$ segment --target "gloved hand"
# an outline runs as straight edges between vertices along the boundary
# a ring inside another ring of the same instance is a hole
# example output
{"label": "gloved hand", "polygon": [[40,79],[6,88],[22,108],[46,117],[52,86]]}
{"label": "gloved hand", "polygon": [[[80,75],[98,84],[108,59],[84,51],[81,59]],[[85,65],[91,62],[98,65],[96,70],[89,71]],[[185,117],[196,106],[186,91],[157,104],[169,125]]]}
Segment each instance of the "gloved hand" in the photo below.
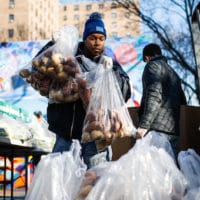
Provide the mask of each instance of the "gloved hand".
{"label": "gloved hand", "polygon": [[112,58],[107,56],[103,55],[100,60],[99,63],[103,65],[105,69],[111,69],[113,66],[113,62]]}
{"label": "gloved hand", "polygon": [[148,130],[144,128],[141,128],[139,127],[136,132],[136,139],[140,139],[144,137]]}

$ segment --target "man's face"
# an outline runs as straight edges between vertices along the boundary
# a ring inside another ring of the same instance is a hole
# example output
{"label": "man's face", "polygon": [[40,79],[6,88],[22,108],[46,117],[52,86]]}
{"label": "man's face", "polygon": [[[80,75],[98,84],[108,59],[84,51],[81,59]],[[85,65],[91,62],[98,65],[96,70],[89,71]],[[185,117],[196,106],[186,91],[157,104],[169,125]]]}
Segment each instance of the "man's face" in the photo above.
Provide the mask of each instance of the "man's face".
{"label": "man's face", "polygon": [[91,34],[86,38],[84,42],[85,42],[85,47],[93,57],[98,56],[104,51],[104,49],[105,39],[106,39],[104,35],[99,33],[95,33]]}

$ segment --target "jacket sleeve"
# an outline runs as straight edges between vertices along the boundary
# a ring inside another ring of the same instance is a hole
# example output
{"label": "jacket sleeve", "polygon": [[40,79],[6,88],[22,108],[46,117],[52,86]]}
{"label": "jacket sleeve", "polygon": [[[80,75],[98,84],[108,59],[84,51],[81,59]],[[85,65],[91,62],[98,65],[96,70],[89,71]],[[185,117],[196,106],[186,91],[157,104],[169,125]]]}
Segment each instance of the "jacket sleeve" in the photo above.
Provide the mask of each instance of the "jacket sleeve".
{"label": "jacket sleeve", "polygon": [[159,112],[159,108],[161,104],[162,98],[162,91],[161,72],[161,66],[153,63],[148,63],[150,64],[147,64],[144,70],[142,79],[143,87],[143,92],[140,109],[139,110],[139,127],[147,129],[149,129],[158,112]]}
{"label": "jacket sleeve", "polygon": [[119,84],[122,94],[122,95],[126,103],[131,96],[131,93],[130,80],[128,75],[127,74],[122,68],[119,64],[118,62],[114,61],[113,62],[113,70],[115,74]]}

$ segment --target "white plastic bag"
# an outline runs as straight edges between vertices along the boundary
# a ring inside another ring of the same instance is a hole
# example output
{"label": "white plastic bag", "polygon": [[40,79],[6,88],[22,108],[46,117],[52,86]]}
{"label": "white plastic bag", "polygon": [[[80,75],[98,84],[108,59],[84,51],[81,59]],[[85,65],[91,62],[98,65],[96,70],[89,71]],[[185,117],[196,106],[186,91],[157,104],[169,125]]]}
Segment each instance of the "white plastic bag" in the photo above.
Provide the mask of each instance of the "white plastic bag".
{"label": "white plastic bag", "polygon": [[80,157],[80,152],[81,148],[79,142],[74,140],[70,150],[62,153],[52,153],[47,155],[41,159],[37,166],[31,183],[26,196],[25,200],[36,200],[34,199],[41,200],[73,200],[77,194],[79,190],[81,182],[84,176],[86,170],[86,166],[83,162]]}
{"label": "white plastic bag", "polygon": [[[166,142],[166,138],[162,137],[154,132],[155,133],[148,133],[148,135],[142,139],[138,140],[133,148],[126,154],[122,156],[119,160],[111,162],[110,161],[108,166],[102,170],[101,169],[102,164],[93,169],[89,169],[97,174],[102,171],[99,175],[97,180],[86,197],[81,199],[88,200],[122,200],[145,200],[149,199],[154,200],[163,200],[182,199],[185,193],[187,186],[187,182],[185,178],[178,168],[176,164],[172,158],[165,150],[167,141]],[[159,147],[155,146],[153,140],[161,141],[161,145]]]}
{"label": "white plastic bag", "polygon": [[[98,140],[102,140],[108,142],[108,144],[112,142],[113,139],[133,135],[135,131],[135,128],[130,117],[129,113],[123,98],[121,91],[119,87],[118,81],[112,69],[113,68],[106,69],[102,64],[96,65],[96,69],[91,71],[88,76],[92,74],[90,77],[90,81],[92,84],[92,91],[85,119],[83,128],[82,141],[85,142]],[[93,78],[94,82],[91,81]]]}
{"label": "white plastic bag", "polygon": [[[37,56],[21,70],[20,69],[19,75],[23,78],[25,78],[27,82],[31,84],[31,85],[35,90],[39,91],[41,95],[53,99],[55,98],[55,101],[61,101],[63,102],[70,101],[68,98],[66,101],[66,96],[74,95],[74,93],[77,93],[71,85],[70,82],[73,82],[72,86],[74,86],[74,80],[75,74],[80,72],[80,68],[78,63],[75,58],[75,54],[77,50],[79,37],[78,30],[73,26],[69,25],[61,28],[57,33],[57,38],[54,44],[46,49]],[[71,86],[66,88],[66,84],[62,84],[66,82]],[[78,95],[76,95],[76,100],[78,99]],[[64,93],[65,99],[63,96]]]}
{"label": "white plastic bag", "polygon": [[182,171],[188,182],[187,192],[184,197],[184,200],[196,200],[200,199],[200,157],[193,149],[189,149],[185,151],[181,151],[178,155],[178,163],[181,171]]}

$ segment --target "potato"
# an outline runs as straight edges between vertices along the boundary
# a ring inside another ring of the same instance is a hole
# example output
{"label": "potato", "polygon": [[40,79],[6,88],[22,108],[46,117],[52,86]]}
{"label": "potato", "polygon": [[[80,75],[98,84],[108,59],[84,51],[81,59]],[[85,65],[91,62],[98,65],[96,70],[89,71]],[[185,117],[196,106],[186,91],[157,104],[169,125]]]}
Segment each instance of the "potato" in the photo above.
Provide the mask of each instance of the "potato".
{"label": "potato", "polygon": [[23,78],[28,78],[31,74],[31,72],[27,69],[22,69],[21,71],[20,69],[19,75]]}
{"label": "potato", "polygon": [[105,139],[109,140],[110,139],[113,137],[111,132],[109,131],[105,132],[103,132]]}
{"label": "potato", "polygon": [[118,132],[120,129],[120,125],[119,121],[114,121],[116,122],[112,125],[114,126],[112,127],[114,132]]}
{"label": "potato", "polygon": [[47,71],[47,70],[46,66],[40,66],[40,70],[42,73],[46,73]]}
{"label": "potato", "polygon": [[75,77],[75,74],[80,73],[80,68],[77,66],[70,66],[69,64],[65,64],[64,66],[63,64],[63,70],[70,75],[70,76]]}
{"label": "potato", "polygon": [[77,76],[76,81],[79,87],[85,89],[86,87],[86,79],[79,77],[78,78]]}
{"label": "potato", "polygon": [[36,78],[40,80],[44,78],[45,76],[45,75],[39,72],[35,72],[34,75]]}
{"label": "potato", "polygon": [[64,99],[65,102],[72,102],[77,100],[78,98],[78,96],[72,95],[67,95],[69,96],[65,96]]}
{"label": "potato", "polygon": [[55,77],[55,71],[54,67],[48,67],[46,70],[47,75],[54,77],[53,76]]}
{"label": "potato", "polygon": [[32,83],[32,79],[31,76],[30,76],[26,78],[26,82],[28,83]]}
{"label": "potato", "polygon": [[56,78],[57,78],[62,81],[65,80],[67,80],[69,76],[68,75],[68,74],[63,71],[59,73],[57,73]]}
{"label": "potato", "polygon": [[51,57],[52,66],[53,65],[57,65],[61,64],[63,56],[61,55],[63,54],[57,53],[53,53]]}
{"label": "potato", "polygon": [[40,63],[38,59],[34,59],[32,62],[33,66],[37,68],[40,66]]}
{"label": "potato", "polygon": [[78,93],[78,86],[76,82],[72,82],[71,85],[72,90],[74,93]]}
{"label": "potato", "polygon": [[105,137],[104,136],[104,135],[102,131],[98,130],[94,130],[91,132],[91,136],[92,140],[99,140]]}
{"label": "potato", "polygon": [[85,131],[82,135],[82,141],[84,142],[88,142],[92,141],[90,133],[86,132]]}
{"label": "potato", "polygon": [[93,122],[86,124],[86,126],[84,128],[85,131],[88,132],[92,132],[94,130],[102,130],[102,128],[100,124],[98,123],[100,122],[94,121]]}
{"label": "potato", "polygon": [[63,65],[61,64],[57,64],[59,65],[55,65],[55,69],[56,73],[64,72],[63,71]]}
{"label": "potato", "polygon": [[50,59],[48,58],[49,57],[43,56],[40,61],[40,65],[48,66],[50,63]]}
{"label": "potato", "polygon": [[96,115],[93,111],[89,111],[88,113],[87,111],[87,114],[85,118],[88,122],[92,122],[96,120]]}
{"label": "potato", "polygon": [[110,119],[106,119],[102,122],[104,123],[104,127],[103,132],[109,132],[111,128],[111,124]]}
{"label": "potato", "polygon": [[86,171],[85,176],[81,184],[81,187],[83,187],[87,185],[92,185],[96,182],[97,178],[97,174],[95,172],[91,171]]}
{"label": "potato", "polygon": [[89,193],[92,189],[93,186],[91,185],[86,185],[86,186],[80,189],[79,195],[81,198],[85,198]]}

